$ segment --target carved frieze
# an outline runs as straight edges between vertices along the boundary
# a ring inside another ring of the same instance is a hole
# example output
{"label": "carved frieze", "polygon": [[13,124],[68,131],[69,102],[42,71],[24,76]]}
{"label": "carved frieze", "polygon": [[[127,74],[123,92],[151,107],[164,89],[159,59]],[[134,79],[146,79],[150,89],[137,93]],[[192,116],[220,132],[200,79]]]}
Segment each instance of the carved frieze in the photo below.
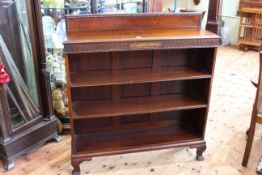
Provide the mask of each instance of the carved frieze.
{"label": "carved frieze", "polygon": [[220,45],[220,39],[218,38],[205,38],[203,39],[178,39],[172,40],[150,41],[141,41],[119,42],[109,42],[87,43],[69,43],[65,44],[65,53],[83,53],[102,52],[118,51],[135,50],[140,50],[161,49],[173,49],[180,48],[178,49],[186,48],[217,47]]}

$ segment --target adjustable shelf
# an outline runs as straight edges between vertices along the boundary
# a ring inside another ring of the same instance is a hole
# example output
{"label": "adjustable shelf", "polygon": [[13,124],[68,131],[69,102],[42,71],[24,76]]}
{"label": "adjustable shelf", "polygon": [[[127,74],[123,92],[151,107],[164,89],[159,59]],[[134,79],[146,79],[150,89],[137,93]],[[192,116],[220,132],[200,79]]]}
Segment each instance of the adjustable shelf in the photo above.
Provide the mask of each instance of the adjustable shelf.
{"label": "adjustable shelf", "polygon": [[116,116],[136,114],[153,113],[167,111],[180,110],[185,109],[189,109],[206,108],[207,104],[201,100],[194,97],[183,95],[167,95],[163,96],[144,97],[128,98],[121,98],[116,100],[112,100],[85,102],[73,102],[73,109],[74,119],[93,118],[105,117],[110,116]]}
{"label": "adjustable shelf", "polygon": [[74,174],[79,174],[81,161],[91,160],[92,157],[162,149],[166,148],[183,147],[197,148],[197,160],[203,160],[203,155],[206,145],[204,138],[216,53],[216,49],[220,42],[219,36],[207,31],[200,29],[202,16],[202,12],[188,12],[190,13],[169,14],[102,15],[74,16],[67,16],[67,30],[69,40],[65,42],[69,100],[72,129],[72,163]]}
{"label": "adjustable shelf", "polygon": [[92,86],[115,85],[135,83],[159,82],[162,81],[178,80],[197,79],[211,78],[211,75],[206,72],[199,69],[196,69],[183,66],[177,67],[171,66],[173,67],[148,68],[129,69],[110,71],[112,70],[106,71],[86,71],[74,73],[71,73],[70,78],[71,76],[71,88],[83,87]]}

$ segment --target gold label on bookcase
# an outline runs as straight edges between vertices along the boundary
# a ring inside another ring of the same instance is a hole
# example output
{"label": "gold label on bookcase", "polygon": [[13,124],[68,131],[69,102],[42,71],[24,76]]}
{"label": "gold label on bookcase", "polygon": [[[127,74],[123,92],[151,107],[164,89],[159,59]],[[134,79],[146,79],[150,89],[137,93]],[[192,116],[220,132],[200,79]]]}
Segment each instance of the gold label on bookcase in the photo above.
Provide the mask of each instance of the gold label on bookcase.
{"label": "gold label on bookcase", "polygon": [[143,42],[139,43],[132,43],[130,44],[130,48],[136,49],[149,48],[161,47],[162,45],[162,43],[160,42]]}

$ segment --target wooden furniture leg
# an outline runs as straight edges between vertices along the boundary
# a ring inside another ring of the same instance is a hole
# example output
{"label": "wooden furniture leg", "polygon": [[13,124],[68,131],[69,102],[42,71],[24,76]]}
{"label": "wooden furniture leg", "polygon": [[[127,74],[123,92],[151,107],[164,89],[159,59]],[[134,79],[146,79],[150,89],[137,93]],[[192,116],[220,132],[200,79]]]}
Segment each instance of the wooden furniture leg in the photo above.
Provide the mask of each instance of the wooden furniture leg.
{"label": "wooden furniture leg", "polygon": [[72,160],[71,165],[72,163],[73,170],[72,171],[72,175],[80,175],[80,165],[82,162],[83,161],[76,160]]}
{"label": "wooden furniture leg", "polygon": [[252,112],[250,125],[249,129],[246,133],[248,136],[247,142],[243,158],[242,163],[243,166],[247,166],[250,155],[250,154],[252,147],[253,140],[255,131],[256,123],[258,123],[262,124],[262,118],[261,120],[262,115],[260,114],[259,113],[260,109],[259,109],[261,105],[260,106],[261,101],[262,83],[262,51],[260,54],[260,62],[259,77],[258,84],[257,88],[255,101]]}
{"label": "wooden furniture leg", "polygon": [[247,166],[247,165],[249,158],[252,146],[255,130],[256,120],[256,114],[252,114],[251,123],[250,122],[250,127],[247,133],[248,139],[247,137],[247,142],[245,150],[243,159],[242,164],[243,166]]}
{"label": "wooden furniture leg", "polygon": [[197,151],[196,155],[197,153],[196,157],[197,161],[204,161],[205,159],[203,155],[203,154],[206,149],[206,145],[202,145],[201,147],[198,147],[196,153]]}
{"label": "wooden furniture leg", "polygon": [[4,163],[4,168],[8,171],[9,171],[14,168],[15,164],[15,159],[7,159],[9,160],[5,160]]}
{"label": "wooden furniture leg", "polygon": [[72,175],[80,175],[80,164],[85,161],[91,161],[91,158],[80,159],[74,158],[73,158],[71,162],[72,168],[73,166]]}

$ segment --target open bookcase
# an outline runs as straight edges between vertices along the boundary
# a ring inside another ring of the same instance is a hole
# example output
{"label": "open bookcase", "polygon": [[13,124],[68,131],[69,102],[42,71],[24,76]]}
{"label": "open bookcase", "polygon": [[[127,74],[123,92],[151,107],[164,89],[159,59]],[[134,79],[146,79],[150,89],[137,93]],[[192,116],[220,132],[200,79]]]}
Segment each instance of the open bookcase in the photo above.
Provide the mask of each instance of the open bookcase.
{"label": "open bookcase", "polygon": [[262,3],[257,0],[244,0],[240,2],[240,7],[238,12],[238,16],[240,16],[239,35],[238,41],[240,48],[241,49],[246,50],[246,51],[250,49],[259,51],[261,50],[262,38],[261,39],[262,28],[261,21],[262,17],[262,13],[261,6],[262,8]]}
{"label": "open bookcase", "polygon": [[197,148],[197,160],[204,160],[202,153],[206,148],[204,136],[208,111],[211,86],[216,55],[216,49],[219,45],[221,39],[216,34],[200,29],[202,17],[201,11],[175,14],[148,14],[70,16],[66,18],[68,39],[65,43],[65,47],[71,122],[72,126],[71,132],[72,136],[72,156],[73,174],[80,174],[80,163],[87,160],[91,160],[92,157],[135,152],[178,147],[184,147]]}

